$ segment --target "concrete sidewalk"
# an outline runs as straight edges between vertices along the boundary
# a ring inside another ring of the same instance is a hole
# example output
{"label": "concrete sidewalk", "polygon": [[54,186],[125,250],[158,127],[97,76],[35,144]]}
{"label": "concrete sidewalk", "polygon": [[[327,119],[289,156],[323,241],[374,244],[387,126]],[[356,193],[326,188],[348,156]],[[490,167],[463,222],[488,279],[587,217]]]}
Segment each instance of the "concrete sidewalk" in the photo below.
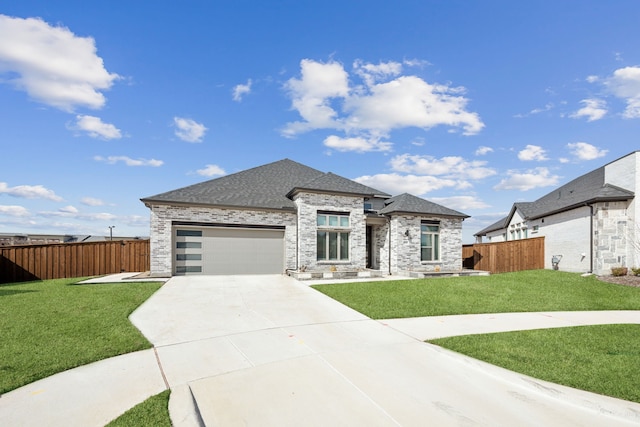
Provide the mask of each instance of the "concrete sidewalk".
{"label": "concrete sidewalk", "polygon": [[425,339],[460,334],[606,323],[639,323],[639,312],[535,313],[459,316],[375,321],[286,276],[262,276],[190,277],[174,277],[131,315],[131,320],[154,345],[155,349],[125,355],[67,371],[0,396],[0,425],[101,426],[151,395],[171,387],[170,412],[174,426],[233,425],[281,426],[368,425],[394,426],[453,425],[519,426],[640,425],[640,405],[536,380],[421,342]]}

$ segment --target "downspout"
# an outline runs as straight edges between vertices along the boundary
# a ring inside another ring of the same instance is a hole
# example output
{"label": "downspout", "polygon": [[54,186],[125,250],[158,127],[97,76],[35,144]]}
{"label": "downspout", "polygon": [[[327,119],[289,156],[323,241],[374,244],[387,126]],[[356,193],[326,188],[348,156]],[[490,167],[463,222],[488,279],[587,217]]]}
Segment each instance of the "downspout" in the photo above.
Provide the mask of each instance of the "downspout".
{"label": "downspout", "polygon": [[391,220],[390,216],[386,216],[388,224],[388,252],[388,274],[392,276],[391,267],[391,262],[392,258],[391,253],[391,235],[392,237],[391,228]]}

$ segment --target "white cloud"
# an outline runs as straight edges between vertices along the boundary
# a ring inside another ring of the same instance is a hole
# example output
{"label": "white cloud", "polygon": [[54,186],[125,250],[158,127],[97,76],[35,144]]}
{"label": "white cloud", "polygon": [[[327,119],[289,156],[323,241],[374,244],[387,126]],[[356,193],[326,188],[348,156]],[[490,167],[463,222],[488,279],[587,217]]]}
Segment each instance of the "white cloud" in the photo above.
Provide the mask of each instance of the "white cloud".
{"label": "white cloud", "polygon": [[584,106],[580,109],[569,116],[572,118],[577,118],[586,117],[589,122],[598,120],[604,117],[608,111],[606,107],[606,102],[603,100],[597,99],[585,99],[580,101]]}
{"label": "white cloud", "polygon": [[486,167],[487,162],[478,160],[470,161],[458,156],[449,156],[438,159],[431,156],[422,156],[418,155],[402,154],[391,159],[390,163],[393,170],[398,172],[413,173],[421,175],[443,175],[454,180],[469,179],[479,180],[496,174],[497,173],[494,169]]}
{"label": "white cloud", "polygon": [[615,70],[612,76],[605,81],[605,84],[614,95],[624,100],[628,104],[623,114],[623,118],[640,118],[640,66],[634,66],[632,67],[626,67]]}
{"label": "white cloud", "polygon": [[105,123],[98,117],[86,115],[78,115],[76,118],[76,124],[70,128],[72,129],[87,132],[92,138],[99,138],[107,140],[114,139],[120,139],[122,135],[120,130],[112,124]]}
{"label": "white cloud", "polygon": [[30,215],[28,210],[22,206],[12,205],[0,205],[0,214],[5,215],[17,217],[25,217]]}
{"label": "white cloud", "polygon": [[81,199],[81,203],[88,206],[102,206],[106,204],[100,199],[91,197],[85,197]]}
{"label": "white cloud", "polygon": [[0,73],[6,73],[6,81],[11,82],[17,89],[26,91],[30,97],[42,103],[70,112],[79,106],[97,109],[103,107],[106,101],[102,91],[109,89],[119,76],[114,73],[109,73],[104,67],[103,60],[98,55],[93,37],[78,37],[67,28],[59,26],[51,26],[39,18],[15,18],[0,14]]}
{"label": "white cloud", "polygon": [[607,154],[608,150],[604,149],[600,149],[590,144],[584,142],[568,143],[567,146],[573,156],[580,160],[593,160],[598,158],[603,157]]}
{"label": "white cloud", "polygon": [[[392,130],[409,127],[417,127],[427,130],[433,127],[442,125],[461,129],[466,136],[478,133],[484,126],[478,115],[466,110],[468,101],[463,95],[466,89],[445,84],[431,84],[416,76],[401,76],[402,64],[395,62],[371,64],[355,60],[353,76],[349,74],[340,63],[333,61],[323,63],[304,58],[301,62],[301,78],[290,78],[284,86],[292,103],[292,108],[302,117],[301,121],[287,123],[281,133],[289,138],[314,129],[330,129],[345,132],[345,139],[361,137],[366,140],[387,138]],[[361,78],[364,84],[350,85],[350,78]]]}
{"label": "white cloud", "polygon": [[174,123],[176,127],[175,135],[182,140],[186,142],[196,143],[201,142],[207,130],[207,129],[203,124],[195,122],[194,120],[186,118],[174,117]]}
{"label": "white cloud", "polygon": [[328,147],[342,152],[353,151],[363,153],[363,152],[380,151],[390,151],[392,147],[392,143],[390,142],[379,141],[377,138],[351,137],[342,138],[338,136],[332,135],[323,140],[324,145]]}
{"label": "white cloud", "polygon": [[29,186],[31,185],[22,185],[14,187],[9,187],[7,183],[3,182],[0,182],[0,194],[6,194],[17,197],[32,199],[46,199],[58,202],[64,200],[56,194],[53,190],[48,189],[41,185]]}
{"label": "white cloud", "polygon": [[543,161],[548,160],[546,154],[546,150],[539,146],[532,145],[528,145],[518,153],[518,158],[523,161]]}
{"label": "white cloud", "polygon": [[94,160],[102,162],[109,164],[115,164],[119,162],[123,162],[128,166],[148,166],[157,167],[162,166],[164,162],[160,160],[152,159],[133,159],[126,156],[110,156],[106,157],[98,156],[94,156]]}
{"label": "white cloud", "polygon": [[216,165],[211,164],[207,164],[204,169],[200,169],[196,171],[198,175],[210,177],[215,176],[219,176],[224,175],[226,174],[225,170],[220,167]]}
{"label": "white cloud", "polygon": [[429,200],[456,210],[479,209],[485,209],[491,206],[474,196],[452,196],[450,197],[437,197],[429,198]]}
{"label": "white cloud", "polygon": [[79,212],[78,209],[71,205],[65,207],[59,208],[59,211],[63,213],[73,214],[77,214]]}
{"label": "white cloud", "polygon": [[355,178],[356,182],[384,191],[390,194],[398,194],[406,192],[417,195],[423,195],[429,192],[444,188],[453,187],[460,188],[458,181],[451,179],[445,179],[432,176],[402,175],[395,173],[390,174],[380,174]]}
{"label": "white cloud", "polygon": [[587,76],[587,78],[585,80],[589,83],[594,83],[600,80],[599,76],[595,75],[589,75],[591,76]]}
{"label": "white cloud", "polygon": [[478,156],[485,155],[489,153],[494,151],[494,149],[490,147],[485,146],[481,146],[475,151],[475,155]]}
{"label": "white cloud", "polygon": [[552,175],[548,168],[543,167],[539,167],[522,173],[515,170],[508,170],[507,172],[508,178],[503,179],[498,185],[494,186],[494,190],[510,190],[527,191],[532,189],[557,185],[561,176],[556,175]]}
{"label": "white cloud", "polygon": [[544,112],[552,110],[555,106],[553,103],[548,103],[543,107],[535,108],[530,111],[529,112],[524,114],[520,113],[521,114],[517,114],[513,117],[519,118],[522,118],[527,117],[532,115],[536,115]]}
{"label": "white cloud", "polygon": [[233,92],[233,100],[239,102],[242,100],[243,96],[251,93],[252,80],[250,79],[249,78],[246,84],[239,84],[234,87]]}

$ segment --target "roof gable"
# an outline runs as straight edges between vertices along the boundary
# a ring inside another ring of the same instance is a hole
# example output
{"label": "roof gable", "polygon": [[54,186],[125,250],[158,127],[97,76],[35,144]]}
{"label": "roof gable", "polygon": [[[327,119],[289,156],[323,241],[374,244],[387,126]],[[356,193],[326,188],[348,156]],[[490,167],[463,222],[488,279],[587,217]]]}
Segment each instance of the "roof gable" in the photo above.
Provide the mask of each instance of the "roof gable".
{"label": "roof gable", "polygon": [[306,190],[330,193],[338,193],[353,194],[365,196],[384,197],[390,197],[390,195],[354,181],[329,172],[323,174],[297,186],[290,191],[288,195],[292,195],[301,190]]}
{"label": "roof gable", "polygon": [[385,207],[379,211],[382,214],[405,213],[436,215],[434,216],[446,216],[453,217],[468,218],[469,216],[465,214],[424,199],[412,195],[404,192],[403,194],[393,197],[385,201]]}

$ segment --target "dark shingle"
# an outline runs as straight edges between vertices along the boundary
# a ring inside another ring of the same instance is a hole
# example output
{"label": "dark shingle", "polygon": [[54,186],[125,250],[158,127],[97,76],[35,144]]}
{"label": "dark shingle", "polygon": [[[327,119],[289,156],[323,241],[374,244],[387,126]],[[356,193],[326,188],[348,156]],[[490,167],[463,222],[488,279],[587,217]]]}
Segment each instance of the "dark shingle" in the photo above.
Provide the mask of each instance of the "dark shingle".
{"label": "dark shingle", "polygon": [[288,159],[284,159],[279,161],[207,181],[142,199],[144,203],[155,202],[211,205],[237,207],[249,207],[294,210],[295,204],[286,196],[289,191],[301,182],[308,182],[325,174],[324,173]]}
{"label": "dark shingle", "polygon": [[469,216],[465,214],[407,193],[405,193],[391,198],[385,201],[385,207],[379,211],[382,214],[403,213],[424,214],[455,217],[468,218]]}
{"label": "dark shingle", "polygon": [[303,189],[324,192],[354,194],[366,196],[371,195],[390,196],[382,192],[331,173],[325,173],[288,159],[284,159],[279,161],[207,181],[145,198],[141,199],[145,204],[150,202],[243,207],[294,210],[296,206],[288,196],[298,189]]}

